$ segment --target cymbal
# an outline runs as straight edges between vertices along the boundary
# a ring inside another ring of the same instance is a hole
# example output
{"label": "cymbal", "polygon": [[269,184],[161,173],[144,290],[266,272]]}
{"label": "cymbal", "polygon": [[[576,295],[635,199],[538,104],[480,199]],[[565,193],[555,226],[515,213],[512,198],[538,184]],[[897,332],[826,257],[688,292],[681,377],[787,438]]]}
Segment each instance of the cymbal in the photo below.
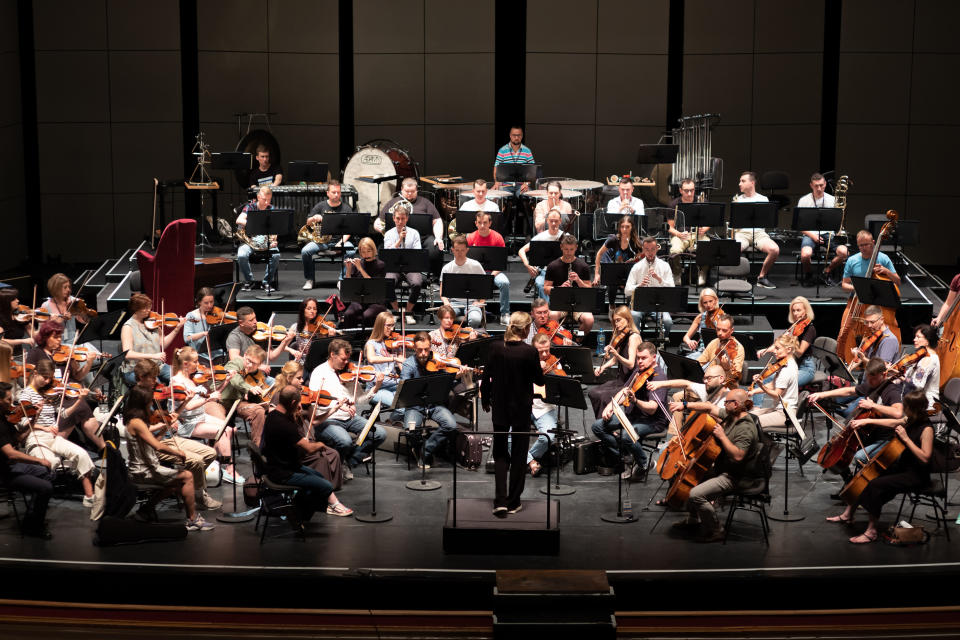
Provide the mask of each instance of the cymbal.
{"label": "cymbal", "polygon": [[[543,199],[547,198],[547,190],[541,190],[529,190],[522,194],[530,197]],[[560,193],[562,198],[571,198],[578,197],[582,195],[579,191],[568,190],[564,190]]]}
{"label": "cymbal", "polygon": [[598,188],[603,188],[603,183],[589,180],[565,180],[560,182],[562,189],[579,190],[586,190]]}

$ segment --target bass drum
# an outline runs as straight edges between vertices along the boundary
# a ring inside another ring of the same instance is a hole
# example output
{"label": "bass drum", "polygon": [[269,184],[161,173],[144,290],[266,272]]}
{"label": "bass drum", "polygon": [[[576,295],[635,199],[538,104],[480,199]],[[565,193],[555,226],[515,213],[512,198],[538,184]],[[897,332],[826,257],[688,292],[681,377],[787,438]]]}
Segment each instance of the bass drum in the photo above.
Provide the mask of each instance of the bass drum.
{"label": "bass drum", "polygon": [[379,202],[380,206],[387,202],[398,189],[398,180],[391,180],[377,184],[359,180],[363,176],[375,176],[398,175],[402,178],[410,177],[415,179],[419,178],[417,167],[408,153],[392,140],[378,139],[370,141],[359,147],[348,160],[343,171],[341,183],[353,186],[356,191],[358,212],[367,212],[373,217],[379,214],[377,207]]}
{"label": "bass drum", "polygon": [[[249,153],[251,157],[251,168],[258,166],[256,159],[257,150],[260,145],[265,146],[270,153],[271,165],[282,167],[282,156],[279,144],[273,135],[268,131],[260,129],[254,129],[246,133],[236,146],[236,151]],[[246,193],[249,186],[249,170],[236,170],[235,175],[242,192]]]}

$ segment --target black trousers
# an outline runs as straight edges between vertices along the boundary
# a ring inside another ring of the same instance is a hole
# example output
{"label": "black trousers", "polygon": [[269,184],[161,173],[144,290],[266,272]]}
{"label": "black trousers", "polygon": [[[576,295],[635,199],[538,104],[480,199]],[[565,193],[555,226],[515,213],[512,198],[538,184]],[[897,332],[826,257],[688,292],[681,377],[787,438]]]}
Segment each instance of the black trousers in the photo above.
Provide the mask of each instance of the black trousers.
{"label": "black trousers", "polygon": [[45,520],[48,504],[53,491],[51,480],[53,476],[52,472],[45,466],[31,463],[18,462],[10,465],[10,474],[2,480],[7,488],[33,494],[33,500],[28,502],[29,508],[22,522],[24,530],[38,529],[42,526]]}
{"label": "black trousers", "polygon": [[[495,465],[495,497],[494,506],[512,509],[520,505],[522,493],[524,489],[527,468],[526,460],[530,439],[530,415],[529,410],[525,417],[513,416],[511,425],[499,425],[494,422],[494,430],[498,433],[494,435],[493,454]],[[508,433],[512,443],[508,446]],[[509,469],[509,487],[507,483]]]}
{"label": "black trousers", "polygon": [[435,243],[435,238],[432,234],[422,238],[421,242],[421,246],[427,250],[429,263],[429,271],[438,278],[444,263],[443,255]]}

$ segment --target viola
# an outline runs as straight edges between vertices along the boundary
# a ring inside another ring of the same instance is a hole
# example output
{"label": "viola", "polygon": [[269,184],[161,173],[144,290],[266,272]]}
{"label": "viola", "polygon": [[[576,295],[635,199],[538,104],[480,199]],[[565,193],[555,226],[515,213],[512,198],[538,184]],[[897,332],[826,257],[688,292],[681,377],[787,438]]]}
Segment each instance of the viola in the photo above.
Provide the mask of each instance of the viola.
{"label": "viola", "polygon": [[253,371],[255,372],[244,373],[244,381],[253,386],[262,387],[266,382],[266,377],[264,373],[259,370]]}
{"label": "viola", "polygon": [[556,320],[551,320],[537,329],[537,334],[543,333],[549,336],[553,345],[562,346],[567,340],[572,341],[573,337],[572,332],[566,329]]}
{"label": "viola", "polygon": [[31,419],[36,416],[40,409],[40,407],[26,400],[22,400],[5,413],[5,417],[8,422],[14,424],[18,423],[24,418]]}
{"label": "viola", "polygon": [[237,317],[235,312],[226,312],[219,307],[215,307],[204,316],[206,323],[210,325],[231,324],[237,322]]}
{"label": "viola", "polygon": [[567,376],[567,374],[560,365],[561,359],[549,353],[546,359],[542,360],[543,372],[545,375],[549,374],[561,376]]}
{"label": "viola", "polygon": [[274,325],[271,327],[266,323],[258,322],[257,327],[251,338],[257,342],[264,342],[271,340],[281,341],[286,337],[287,331],[286,327],[279,325]]}
{"label": "viola", "polygon": [[171,329],[176,328],[180,322],[180,317],[175,313],[170,312],[162,315],[157,312],[151,311],[149,316],[143,320],[143,324],[147,329],[152,331],[157,330],[160,326]]}
{"label": "viola", "polygon": [[[868,350],[882,337],[884,331],[881,329],[862,339],[860,345],[854,350],[862,356]],[[852,357],[850,361],[846,364],[849,368],[854,358]],[[857,356],[856,352],[854,356]]]}
{"label": "viola", "polygon": [[466,341],[471,337],[473,330],[468,327],[462,327],[462,324],[446,329],[442,329],[441,332],[445,341],[449,342],[460,341]]}

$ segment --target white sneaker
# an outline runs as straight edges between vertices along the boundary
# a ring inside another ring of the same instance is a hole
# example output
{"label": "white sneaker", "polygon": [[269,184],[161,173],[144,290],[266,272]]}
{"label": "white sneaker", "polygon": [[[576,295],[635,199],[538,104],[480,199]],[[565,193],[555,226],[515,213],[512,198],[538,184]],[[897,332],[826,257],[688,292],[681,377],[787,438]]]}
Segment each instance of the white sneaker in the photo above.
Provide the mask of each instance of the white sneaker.
{"label": "white sneaker", "polygon": [[223,475],[223,482],[230,483],[239,485],[243,485],[245,481],[245,478],[234,470],[233,474],[224,470]]}
{"label": "white sneaker", "polygon": [[84,507],[88,508],[92,508],[94,505],[94,500],[95,500],[94,496],[85,496],[83,499],[82,503]]}
{"label": "white sneaker", "polygon": [[310,290],[313,288],[314,284],[312,280],[306,280],[302,288],[304,290]]}
{"label": "white sneaker", "polygon": [[411,315],[410,314],[406,314],[405,321],[406,325],[411,325],[416,323],[416,319]]}
{"label": "white sneaker", "polygon": [[504,314],[500,316],[500,324],[503,326],[509,326],[509,316],[508,314]]}
{"label": "white sneaker", "polygon": [[204,490],[197,495],[196,502],[197,508],[203,510],[214,510],[222,508],[222,502],[215,499]]}
{"label": "white sneaker", "polygon": [[205,469],[205,478],[208,484],[212,484],[219,481],[220,469],[219,461],[215,460]]}

